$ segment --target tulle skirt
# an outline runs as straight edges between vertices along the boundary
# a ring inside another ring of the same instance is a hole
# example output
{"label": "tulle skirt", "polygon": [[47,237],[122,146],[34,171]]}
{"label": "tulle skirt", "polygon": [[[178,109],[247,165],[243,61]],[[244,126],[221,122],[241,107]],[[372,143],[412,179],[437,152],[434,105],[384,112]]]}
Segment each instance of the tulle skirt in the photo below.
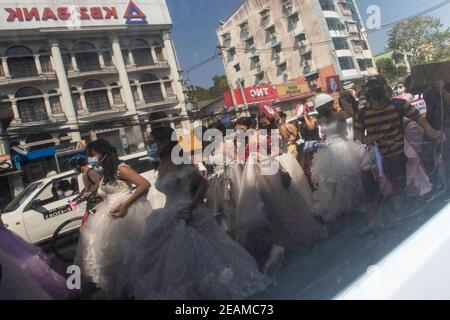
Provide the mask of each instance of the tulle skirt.
{"label": "tulle skirt", "polygon": [[407,175],[406,185],[408,194],[411,196],[422,196],[432,191],[432,185],[429,178],[422,166],[421,155],[421,145],[423,141],[424,131],[416,122],[411,121],[406,125],[405,132],[405,154],[408,160],[406,165]]}
{"label": "tulle skirt", "polygon": [[103,202],[98,207],[95,215],[91,216],[86,224],[81,231],[79,243],[75,263],[81,267],[83,276],[89,281],[93,282],[99,286],[107,298],[114,299],[121,298],[122,294],[117,286],[118,280],[124,273],[128,275],[129,267],[127,258],[131,250],[137,245],[143,234],[145,227],[145,220],[152,210],[150,203],[144,196],[129,207],[126,217],[122,219],[114,219],[109,216],[110,212],[129,198],[130,193],[120,193],[122,194],[111,195]]}
{"label": "tulle skirt", "polygon": [[326,236],[326,229],[315,220],[310,210],[310,191],[301,180],[305,179],[300,167],[291,155],[282,156],[280,161],[286,165],[286,172],[292,171],[290,183],[286,183],[288,179],[281,173],[282,165],[274,158],[275,167],[281,168],[271,174],[263,174],[263,168],[267,163],[254,164],[247,161],[242,177],[241,189],[237,211],[237,239],[258,261],[261,266],[269,256],[270,249],[275,245],[281,246],[287,250],[310,245]]}
{"label": "tulle skirt", "polygon": [[211,213],[216,219],[219,224],[228,234],[235,234],[235,224],[236,226],[235,215],[236,207],[238,200],[241,180],[242,168],[240,165],[235,164],[226,166],[222,172],[213,175],[208,179],[209,187],[206,196],[206,203]]}
{"label": "tulle skirt", "polygon": [[359,208],[364,200],[364,192],[362,178],[361,164],[364,153],[364,147],[361,145],[351,140],[338,137],[331,137],[329,146],[318,150],[314,157],[312,168],[312,175],[318,190],[313,193],[314,202],[313,213],[319,216],[327,222],[335,221],[340,214]]}
{"label": "tulle skirt", "polygon": [[5,268],[0,284],[0,299],[4,298],[8,300],[8,290],[11,290],[11,299],[53,299],[64,300],[76,295],[76,292],[71,292],[67,287],[66,280],[60,275],[50,268],[45,254],[38,248],[26,242],[19,237],[8,230],[0,227],[0,252],[2,255],[2,268]]}
{"label": "tulle skirt", "polygon": [[131,272],[133,280],[123,285],[129,290],[129,296],[139,300],[146,299],[164,300],[168,299],[179,300],[222,300],[243,299],[265,289],[269,283],[269,278],[259,273],[255,260],[236,242],[229,237],[216,222],[206,207],[202,205],[193,211],[193,219],[187,223],[177,217],[189,200],[185,201],[169,201],[170,205],[165,208],[153,211],[152,215],[148,217],[145,234],[140,244],[134,252],[134,267]]}

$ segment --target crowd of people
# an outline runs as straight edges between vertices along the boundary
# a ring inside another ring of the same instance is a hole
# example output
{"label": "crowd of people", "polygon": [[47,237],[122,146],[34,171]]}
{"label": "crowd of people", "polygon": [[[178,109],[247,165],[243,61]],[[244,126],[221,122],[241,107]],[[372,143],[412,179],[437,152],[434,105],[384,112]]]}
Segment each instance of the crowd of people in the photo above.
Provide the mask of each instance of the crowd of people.
{"label": "crowd of people", "polygon": [[[288,122],[286,114],[272,106],[270,112],[259,111],[255,114],[238,118],[232,128],[245,134],[244,141],[230,140],[225,125],[219,121],[208,127],[222,133],[220,140],[208,141],[203,145],[204,151],[213,142],[215,147],[210,155],[193,164],[174,164],[173,153],[178,144],[172,128],[161,123],[152,124],[148,156],[158,162],[158,177],[154,186],[128,166],[120,162],[115,149],[105,140],[94,141],[87,146],[88,153],[102,165],[102,176],[93,170],[85,159],[77,159],[74,164],[83,176],[84,188],[79,197],[88,200],[88,212],[82,225],[75,263],[81,268],[84,281],[96,284],[106,299],[244,299],[266,289],[272,283],[272,275],[282,266],[286,256],[313,245],[329,236],[329,227],[343,215],[353,211],[367,212],[369,217],[368,232],[383,226],[379,218],[380,205],[387,199],[392,199],[395,214],[399,214],[407,196],[422,197],[436,189],[439,179],[434,177],[429,165],[436,166],[443,155],[436,146],[445,141],[444,131],[446,118],[433,119],[434,110],[431,102],[426,117],[412,104],[414,97],[404,95],[399,84],[393,91],[381,76],[368,79],[359,91],[342,90],[337,107],[332,96],[322,93],[315,97],[313,110],[302,108],[294,122]],[[40,274],[31,273],[25,282],[40,289],[28,292],[44,298],[70,298],[62,279],[48,267],[41,253],[0,227],[0,237],[16,241],[15,252],[24,252],[24,257],[8,258],[4,243],[0,242],[1,261],[12,265],[33,256],[41,263]],[[152,197],[146,197],[151,187],[165,195],[165,203],[152,208]],[[440,86],[446,104],[450,104],[449,93]],[[276,170],[267,175],[266,169],[275,163]],[[273,139],[281,139],[280,148]],[[429,153],[430,146],[434,146],[433,154]]]}

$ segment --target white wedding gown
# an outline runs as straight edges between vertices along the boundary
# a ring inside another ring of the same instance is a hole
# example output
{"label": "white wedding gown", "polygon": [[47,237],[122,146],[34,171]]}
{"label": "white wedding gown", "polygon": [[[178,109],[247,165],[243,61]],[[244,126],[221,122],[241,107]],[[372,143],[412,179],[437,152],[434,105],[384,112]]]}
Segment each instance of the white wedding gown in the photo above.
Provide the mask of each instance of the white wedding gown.
{"label": "white wedding gown", "polygon": [[345,126],[335,122],[322,127],[322,132],[326,134],[327,140],[330,144],[328,147],[320,148],[314,156],[312,167],[312,176],[318,190],[313,193],[314,202],[313,213],[327,222],[333,222],[343,213],[358,209],[364,201],[364,192],[362,178],[361,162],[365,151],[364,146],[353,141],[352,136],[352,132],[348,133]]}
{"label": "white wedding gown", "polygon": [[190,222],[180,219],[179,215],[186,206],[192,202],[192,186],[195,175],[199,174],[193,166],[186,165],[157,179],[156,188],[166,195],[166,207],[154,211],[147,219],[146,229],[143,239],[134,252],[135,261],[130,272],[133,278],[131,283],[125,284],[130,290],[129,297],[140,300],[144,299],[169,300],[220,300],[243,299],[265,289],[269,283],[269,279],[258,271],[257,263],[248,252],[223,231],[205,205],[200,205],[193,210],[193,218]]}
{"label": "white wedding gown", "polygon": [[128,275],[128,255],[142,237],[145,227],[145,220],[152,210],[150,202],[143,196],[129,207],[125,218],[117,219],[110,218],[110,212],[126,201],[132,193],[132,185],[118,179],[113,183],[101,183],[98,193],[103,199],[94,215],[89,217],[87,223],[81,231],[77,254],[75,263],[81,267],[83,276],[99,286],[108,299],[117,299],[123,296],[117,286],[118,280],[123,278],[124,273]]}

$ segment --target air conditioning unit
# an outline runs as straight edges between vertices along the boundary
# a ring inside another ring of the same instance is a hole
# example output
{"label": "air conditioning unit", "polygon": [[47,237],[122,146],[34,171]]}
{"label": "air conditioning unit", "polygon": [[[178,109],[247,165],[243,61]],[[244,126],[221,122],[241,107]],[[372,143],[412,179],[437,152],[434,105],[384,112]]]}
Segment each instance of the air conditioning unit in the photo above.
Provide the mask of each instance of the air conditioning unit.
{"label": "air conditioning unit", "polygon": [[306,46],[306,41],[304,40],[299,40],[297,43],[298,47],[300,47],[301,48]]}
{"label": "air conditioning unit", "polygon": [[306,67],[310,66],[310,65],[309,61],[305,61],[303,64],[305,68]]}
{"label": "air conditioning unit", "polygon": [[278,53],[276,53],[272,56],[274,56],[274,58],[280,58],[280,54]]}
{"label": "air conditioning unit", "polygon": [[277,34],[276,33],[272,33],[270,36],[271,39],[273,40],[277,38]]}

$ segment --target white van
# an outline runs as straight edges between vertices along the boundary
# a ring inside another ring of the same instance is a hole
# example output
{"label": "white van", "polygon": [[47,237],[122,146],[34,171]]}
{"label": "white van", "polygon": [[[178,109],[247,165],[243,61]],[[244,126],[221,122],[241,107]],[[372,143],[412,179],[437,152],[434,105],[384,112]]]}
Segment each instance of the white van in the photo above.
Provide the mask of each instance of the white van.
{"label": "white van", "polygon": [[[51,239],[56,229],[62,224],[70,219],[84,216],[87,204],[83,203],[73,211],[68,202],[75,198],[84,187],[82,180],[81,175],[72,170],[59,174],[34,182],[29,185],[12,201],[4,208],[2,215],[2,220],[9,229],[31,243],[38,244],[45,242]],[[126,156],[120,158],[121,161],[129,165],[144,177],[151,182],[152,186],[147,198],[151,201],[153,208],[160,208],[164,206],[166,197],[154,188],[158,172],[145,151]],[[68,233],[79,228],[81,221],[71,223],[60,232],[60,234]],[[64,193],[58,194],[57,190],[60,186],[64,186]]]}

